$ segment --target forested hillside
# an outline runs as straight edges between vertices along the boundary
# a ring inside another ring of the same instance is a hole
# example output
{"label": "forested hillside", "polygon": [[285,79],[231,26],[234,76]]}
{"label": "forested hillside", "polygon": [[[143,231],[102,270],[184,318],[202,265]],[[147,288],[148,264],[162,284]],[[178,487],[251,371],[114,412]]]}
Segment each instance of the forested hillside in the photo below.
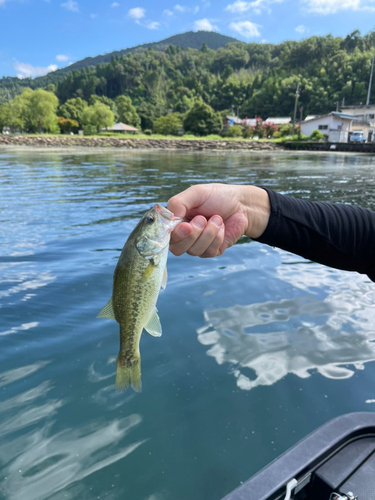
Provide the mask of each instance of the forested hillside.
{"label": "forested hillside", "polygon": [[149,50],[165,51],[169,45],[176,46],[184,49],[191,48],[200,49],[204,43],[209,48],[214,50],[223,47],[229,43],[238,42],[237,39],[219,33],[204,31],[193,32],[191,31],[172,36],[157,42],[148,43],[92,57],[87,57],[68,66],[49,73],[45,76],[33,79],[29,78],[20,80],[18,77],[7,77],[0,79],[0,104],[9,97],[13,97],[22,90],[19,88],[28,87],[33,89],[40,88],[44,88],[51,84],[56,84],[64,78],[66,74],[75,70],[80,70],[87,67],[94,67],[99,64],[108,63],[115,57],[125,56],[130,53],[135,52],[140,53]]}
{"label": "forested hillside", "polygon": [[[79,97],[89,102],[91,95],[103,96],[112,100],[121,95],[129,96],[139,115],[152,119],[172,111],[184,113],[190,109],[199,96],[217,111],[230,111],[233,106],[244,117],[288,116],[292,114],[296,87],[298,82],[301,90],[299,103],[304,106],[304,114],[322,113],[335,109],[335,102],[345,100],[345,104],[357,104],[366,101],[371,62],[375,44],[375,30],[363,36],[356,30],[344,38],[328,36],[313,37],[300,41],[287,41],[280,44],[231,43],[217,50],[211,50],[205,44],[199,49],[183,49],[170,45],[165,51],[151,50],[115,57],[108,63],[102,63],[93,68],[72,71],[54,86],[47,88],[55,92],[61,105],[69,99]],[[2,102],[6,99],[8,89],[12,96],[22,90],[23,81],[10,83],[3,79],[0,83]],[[375,89],[372,94],[374,103]]]}

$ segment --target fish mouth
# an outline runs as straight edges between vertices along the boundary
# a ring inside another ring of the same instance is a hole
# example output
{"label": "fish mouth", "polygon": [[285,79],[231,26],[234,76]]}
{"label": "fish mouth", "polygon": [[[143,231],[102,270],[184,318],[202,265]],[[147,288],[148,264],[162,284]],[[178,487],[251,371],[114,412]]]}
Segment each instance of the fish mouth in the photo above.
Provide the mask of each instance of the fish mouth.
{"label": "fish mouth", "polygon": [[159,215],[164,219],[167,221],[177,223],[175,224],[182,222],[184,218],[180,217],[177,217],[170,211],[164,207],[158,204],[155,204],[154,209],[158,215]]}

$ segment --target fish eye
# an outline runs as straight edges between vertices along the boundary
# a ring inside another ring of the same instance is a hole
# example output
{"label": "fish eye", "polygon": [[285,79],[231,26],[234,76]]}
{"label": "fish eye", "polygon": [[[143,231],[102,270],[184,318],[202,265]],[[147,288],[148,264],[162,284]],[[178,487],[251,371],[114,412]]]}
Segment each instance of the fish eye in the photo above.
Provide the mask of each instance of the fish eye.
{"label": "fish eye", "polygon": [[153,224],[155,220],[153,216],[148,216],[146,220],[148,224]]}

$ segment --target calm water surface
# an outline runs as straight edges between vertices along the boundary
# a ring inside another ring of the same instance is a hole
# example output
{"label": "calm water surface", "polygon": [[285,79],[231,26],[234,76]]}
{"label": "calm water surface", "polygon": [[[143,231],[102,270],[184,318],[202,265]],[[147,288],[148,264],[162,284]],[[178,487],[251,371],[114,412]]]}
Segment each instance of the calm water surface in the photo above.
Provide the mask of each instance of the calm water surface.
{"label": "calm water surface", "polygon": [[186,256],[169,258],[169,283],[157,302],[164,333],[160,340],[144,333],[141,342],[143,390],[139,395],[131,391],[116,393],[114,386],[115,361],[119,347],[118,326],[114,321],[96,319],[96,315],[110,297],[113,272],[123,244],[143,212],[156,202],[166,203],[170,196],[196,182],[253,183],[306,199],[353,203],[375,210],[375,157],[346,155],[220,153],[200,154],[113,151],[15,151],[2,149],[0,153],[0,315],[0,497],[9,500],[73,499],[182,500],[218,500],[309,432],[335,416],[352,411],[374,411],[375,390],[375,286],[365,276],[329,269],[276,249],[243,239],[220,258],[207,260]]}

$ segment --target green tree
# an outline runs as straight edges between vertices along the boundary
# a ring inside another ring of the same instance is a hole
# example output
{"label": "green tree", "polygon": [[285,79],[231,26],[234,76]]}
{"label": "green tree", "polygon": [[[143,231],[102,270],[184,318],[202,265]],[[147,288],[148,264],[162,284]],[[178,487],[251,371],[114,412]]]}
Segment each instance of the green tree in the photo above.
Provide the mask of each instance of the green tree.
{"label": "green tree", "polygon": [[94,94],[90,97],[89,101],[89,105],[93,105],[98,102],[99,102],[109,107],[113,113],[115,121],[119,120],[118,119],[118,113],[117,106],[115,101],[105,96],[99,96]]}
{"label": "green tree", "polygon": [[316,129],[310,134],[309,139],[312,141],[320,141],[324,139],[324,135],[318,130]]}
{"label": "green tree", "polygon": [[178,135],[178,132],[182,129],[183,125],[182,120],[180,113],[172,113],[163,117],[159,117],[154,123],[154,127],[153,131],[157,134],[168,135]]}
{"label": "green tree", "polygon": [[135,108],[132,104],[131,98],[125,95],[121,95],[116,98],[116,102],[118,113],[118,118],[120,122],[136,127],[139,127],[141,123],[141,120]]}
{"label": "green tree", "polygon": [[48,131],[54,133],[58,133],[59,131],[56,112],[58,107],[58,98],[52,93],[41,89],[33,90],[26,88],[20,96],[16,96],[12,105],[14,118],[16,116],[21,127],[30,132],[39,132]]}
{"label": "green tree", "polygon": [[222,129],[222,119],[219,113],[215,112],[212,107],[202,101],[198,101],[187,114],[184,120],[184,130],[200,136],[220,133]]}
{"label": "green tree", "polygon": [[145,101],[141,103],[141,105],[137,107],[137,112],[141,120],[141,126],[142,130],[149,129],[153,130],[155,120],[161,116],[166,114],[167,111],[164,106]]}
{"label": "green tree", "polygon": [[114,114],[109,107],[102,103],[97,101],[95,104],[86,108],[83,113],[83,118],[84,130],[85,134],[89,135],[96,132],[100,132],[101,129],[109,127],[114,124]]}
{"label": "green tree", "polygon": [[84,111],[88,106],[87,102],[80,98],[71,98],[58,108],[58,116],[78,122],[80,128],[84,127],[83,126],[83,115]]}
{"label": "green tree", "polygon": [[0,133],[1,133],[4,127],[10,127],[11,125],[11,108],[9,103],[6,103],[0,106]]}

